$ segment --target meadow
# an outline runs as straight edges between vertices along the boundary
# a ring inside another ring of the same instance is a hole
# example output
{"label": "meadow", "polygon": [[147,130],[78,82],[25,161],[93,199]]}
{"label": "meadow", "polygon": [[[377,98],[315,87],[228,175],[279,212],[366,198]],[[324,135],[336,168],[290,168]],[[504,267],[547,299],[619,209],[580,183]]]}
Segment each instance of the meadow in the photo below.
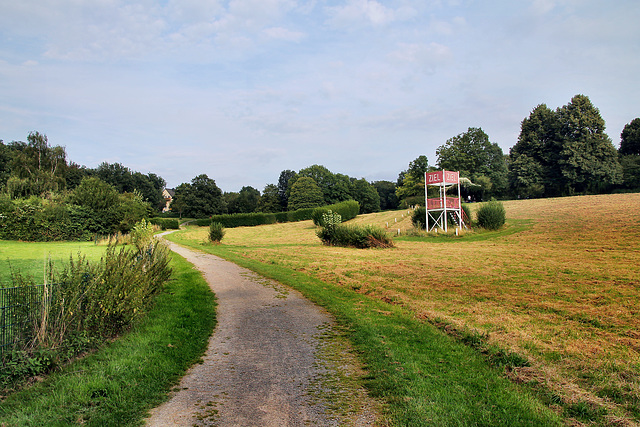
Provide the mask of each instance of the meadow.
{"label": "meadow", "polygon": [[407,210],[364,215],[350,221],[388,227],[389,233],[395,235],[395,248],[363,250],[323,246],[315,234],[311,221],[229,229],[220,245],[206,244],[207,227],[192,227],[171,239],[226,257],[295,272],[373,300],[406,310],[416,319],[435,326],[455,339],[470,343],[478,352],[509,354],[518,362],[503,366],[503,375],[524,386],[566,419],[588,421],[603,425],[632,425],[640,422],[640,282],[638,278],[640,257],[640,194],[620,194],[504,202],[508,220],[505,228],[496,232],[465,231],[460,237],[439,235],[428,236],[412,232]]}
{"label": "meadow", "polygon": [[34,242],[0,241],[0,287],[11,286],[11,277],[12,271],[32,277],[37,282],[42,283],[50,260],[54,265],[61,265],[68,262],[71,257],[77,258],[80,253],[86,256],[88,260],[99,260],[106,250],[107,245],[97,245],[93,242]]}

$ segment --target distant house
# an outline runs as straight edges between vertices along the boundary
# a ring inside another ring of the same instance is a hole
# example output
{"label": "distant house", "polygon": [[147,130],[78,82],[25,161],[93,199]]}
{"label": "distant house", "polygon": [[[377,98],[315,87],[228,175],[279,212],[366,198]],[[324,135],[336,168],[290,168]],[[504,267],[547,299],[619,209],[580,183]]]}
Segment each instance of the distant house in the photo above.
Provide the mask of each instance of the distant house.
{"label": "distant house", "polygon": [[165,201],[165,206],[162,211],[166,212],[171,210],[170,206],[172,202],[175,195],[175,189],[169,189],[165,188],[163,191],[163,197]]}

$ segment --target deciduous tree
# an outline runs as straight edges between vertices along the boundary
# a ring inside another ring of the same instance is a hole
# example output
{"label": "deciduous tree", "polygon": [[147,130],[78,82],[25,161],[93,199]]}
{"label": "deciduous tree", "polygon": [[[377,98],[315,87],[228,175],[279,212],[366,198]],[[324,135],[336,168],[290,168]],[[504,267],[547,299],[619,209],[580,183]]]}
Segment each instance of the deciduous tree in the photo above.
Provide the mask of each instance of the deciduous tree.
{"label": "deciduous tree", "polygon": [[300,176],[291,187],[288,205],[288,209],[293,211],[294,210],[319,207],[325,204],[324,197],[322,191],[313,178],[305,176]]}

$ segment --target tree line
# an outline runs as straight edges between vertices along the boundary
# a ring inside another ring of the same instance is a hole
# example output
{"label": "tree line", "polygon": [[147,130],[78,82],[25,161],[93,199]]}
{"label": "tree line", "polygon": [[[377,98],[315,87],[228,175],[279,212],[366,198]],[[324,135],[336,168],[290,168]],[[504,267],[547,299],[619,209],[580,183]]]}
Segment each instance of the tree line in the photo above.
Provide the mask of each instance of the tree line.
{"label": "tree line", "polygon": [[154,173],[143,174],[132,170],[118,163],[110,164],[105,162],[93,169],[68,161],[64,147],[50,145],[46,136],[37,132],[32,132],[28,135],[27,142],[13,141],[7,144],[0,140],[0,239],[51,240],[87,239],[97,235],[106,235],[118,232],[127,233],[138,220],[155,215],[164,204],[162,192],[167,182]]}
{"label": "tree line", "polygon": [[[332,172],[322,165],[313,165],[296,172],[288,169],[281,172],[276,183],[266,185],[262,191],[247,185],[238,192],[224,192],[204,173],[176,187],[172,205],[173,215],[202,218],[220,214],[261,212],[274,213],[321,206],[354,199],[359,202],[363,213],[399,208],[424,203],[424,172],[443,169],[460,171],[462,196],[467,200],[480,201],[496,198],[552,197],[579,194],[619,191],[637,191],[640,187],[640,118],[636,118],[623,128],[618,151],[605,132],[605,123],[598,110],[585,95],[575,95],[568,104],[553,110],[543,104],[536,106],[522,122],[518,140],[506,156],[481,128],[471,127],[466,131],[449,139],[436,150],[436,165],[430,165],[426,156],[422,155],[410,162],[407,169],[400,172],[396,181],[367,181]],[[157,215],[165,204],[161,192],[167,183],[157,174],[135,172],[120,164],[103,163],[93,169],[68,161],[64,147],[49,145],[47,136],[32,131],[25,142],[0,143],[0,199],[5,207],[11,199],[14,206],[34,197],[48,200],[44,205],[63,203],[70,207],[68,215],[89,219],[91,233],[126,231],[135,217]]]}

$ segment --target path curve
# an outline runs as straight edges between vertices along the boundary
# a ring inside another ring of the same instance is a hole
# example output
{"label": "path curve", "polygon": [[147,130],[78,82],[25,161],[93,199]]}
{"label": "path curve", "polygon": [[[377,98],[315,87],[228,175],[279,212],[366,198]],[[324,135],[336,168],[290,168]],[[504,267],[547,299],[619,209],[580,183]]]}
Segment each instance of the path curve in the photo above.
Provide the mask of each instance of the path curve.
{"label": "path curve", "polygon": [[[202,272],[218,300],[217,325],[201,364],[194,365],[182,379],[169,401],[152,410],[146,424],[150,426],[263,426],[354,425],[358,426],[375,425],[377,416],[374,402],[362,404],[362,399],[355,399],[360,407],[337,411],[335,401],[330,405],[320,397],[332,392],[321,378],[326,378],[336,366],[322,363],[318,354],[322,344],[322,335],[333,328],[334,323],[330,315],[292,290],[218,257],[188,249],[168,241],[171,249],[185,258]],[[352,400],[354,396],[345,396],[344,392],[331,394]],[[353,374],[358,367],[351,367],[346,370]],[[354,393],[366,394],[362,389]]]}

